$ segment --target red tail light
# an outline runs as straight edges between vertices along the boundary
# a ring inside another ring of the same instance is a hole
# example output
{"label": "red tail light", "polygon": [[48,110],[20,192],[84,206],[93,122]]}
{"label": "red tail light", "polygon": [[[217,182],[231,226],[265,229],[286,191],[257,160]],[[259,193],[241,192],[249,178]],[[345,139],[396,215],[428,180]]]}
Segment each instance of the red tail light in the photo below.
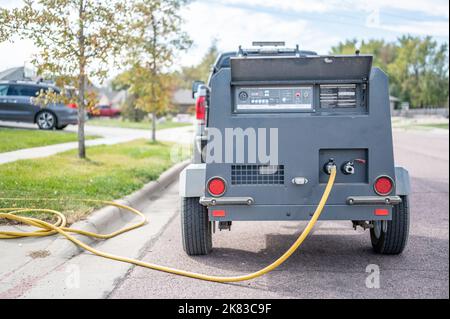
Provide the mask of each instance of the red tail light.
{"label": "red tail light", "polygon": [[207,188],[209,193],[214,196],[220,196],[224,194],[226,189],[226,184],[224,180],[222,178],[218,177],[214,177],[209,180],[207,184]]}
{"label": "red tail light", "polygon": [[389,210],[387,209],[375,209],[374,214],[377,216],[388,216],[389,214]]}
{"label": "red tail light", "polygon": [[201,120],[205,120],[206,106],[206,97],[204,96],[200,96],[197,98],[196,105],[196,119]]}
{"label": "red tail light", "polygon": [[226,214],[225,210],[213,210],[212,215],[215,217],[225,217],[226,215]]}
{"label": "red tail light", "polygon": [[377,194],[382,196],[389,195],[392,191],[394,187],[394,184],[393,179],[387,176],[382,176],[377,178],[374,185],[374,189]]}
{"label": "red tail light", "polygon": [[77,104],[73,103],[71,103],[66,106],[72,109],[77,109]]}

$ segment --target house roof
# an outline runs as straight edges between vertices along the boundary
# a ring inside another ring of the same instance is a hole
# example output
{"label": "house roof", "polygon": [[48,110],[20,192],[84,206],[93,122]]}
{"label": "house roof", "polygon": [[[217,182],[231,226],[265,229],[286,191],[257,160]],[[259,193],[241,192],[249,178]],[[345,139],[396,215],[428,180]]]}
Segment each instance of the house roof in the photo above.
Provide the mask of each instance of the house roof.
{"label": "house roof", "polygon": [[0,80],[23,80],[24,78],[24,67],[15,67],[0,72]]}

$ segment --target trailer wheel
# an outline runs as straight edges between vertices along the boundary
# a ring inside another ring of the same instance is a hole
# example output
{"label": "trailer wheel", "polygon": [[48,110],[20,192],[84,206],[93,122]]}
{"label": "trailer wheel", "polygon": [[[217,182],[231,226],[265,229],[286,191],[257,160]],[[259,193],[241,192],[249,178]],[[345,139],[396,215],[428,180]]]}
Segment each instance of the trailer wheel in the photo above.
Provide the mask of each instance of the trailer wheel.
{"label": "trailer wheel", "polygon": [[208,213],[207,208],[199,203],[199,197],[182,197],[181,210],[181,220],[182,234],[183,248],[188,255],[206,255],[210,253],[212,249],[212,227],[211,223],[208,219]]}
{"label": "trailer wheel", "polygon": [[391,221],[386,221],[387,225],[383,228],[383,222],[379,221],[374,222],[374,226],[370,231],[372,245],[375,252],[380,254],[393,255],[402,253],[407,244],[409,233],[409,225],[410,217],[409,200],[408,196],[402,196],[402,202],[393,208],[393,215]]}

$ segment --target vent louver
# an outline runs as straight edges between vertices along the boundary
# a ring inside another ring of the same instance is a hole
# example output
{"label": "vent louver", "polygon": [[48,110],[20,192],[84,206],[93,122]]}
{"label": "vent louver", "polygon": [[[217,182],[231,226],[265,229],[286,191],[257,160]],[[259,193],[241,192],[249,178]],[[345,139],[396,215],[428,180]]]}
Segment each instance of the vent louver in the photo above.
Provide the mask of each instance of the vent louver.
{"label": "vent louver", "polygon": [[231,165],[231,179],[232,185],[284,185],[284,165]]}

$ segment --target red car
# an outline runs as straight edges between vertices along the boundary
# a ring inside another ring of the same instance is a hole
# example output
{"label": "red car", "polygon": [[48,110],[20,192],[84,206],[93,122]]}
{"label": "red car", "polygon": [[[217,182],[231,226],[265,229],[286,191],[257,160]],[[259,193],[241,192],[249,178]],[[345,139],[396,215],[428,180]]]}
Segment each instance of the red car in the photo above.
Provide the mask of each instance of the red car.
{"label": "red car", "polygon": [[97,105],[94,110],[90,111],[89,110],[89,115],[93,117],[116,117],[120,116],[121,112],[119,109],[112,108],[110,105]]}

